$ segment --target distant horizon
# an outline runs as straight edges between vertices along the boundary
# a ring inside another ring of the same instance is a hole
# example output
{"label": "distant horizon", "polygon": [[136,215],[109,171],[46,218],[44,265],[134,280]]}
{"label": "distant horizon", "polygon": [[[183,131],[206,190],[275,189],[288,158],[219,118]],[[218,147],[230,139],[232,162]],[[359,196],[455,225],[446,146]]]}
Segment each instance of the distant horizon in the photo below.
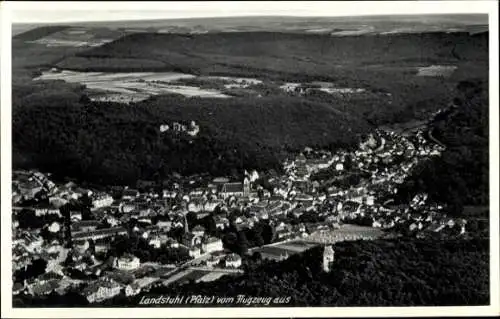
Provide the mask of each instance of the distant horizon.
{"label": "distant horizon", "polygon": [[[335,19],[350,18],[354,17],[359,18],[394,17],[460,17],[477,18],[478,21],[474,21],[474,24],[488,24],[488,15],[479,13],[427,13],[423,14],[413,13],[399,13],[397,14],[375,14],[371,15],[367,14],[359,15],[320,15],[316,16],[300,15],[283,15],[277,14],[267,15],[263,14],[255,15],[239,15],[217,16],[178,17],[159,17],[149,18],[145,17],[137,18],[110,19],[106,20],[72,20],[52,22],[53,21],[32,21],[12,22],[13,25],[34,24],[41,24],[48,25],[68,23],[96,23],[119,22],[159,21],[197,20],[212,19],[225,19],[248,18],[299,18],[322,19],[326,19],[330,18]],[[472,21],[462,21],[458,20],[453,22],[468,24],[472,24]]]}
{"label": "distant horizon", "polygon": [[19,24],[48,24],[128,21],[163,20],[200,19],[262,17],[327,18],[383,16],[431,16],[441,15],[472,16],[485,14],[485,9],[492,1],[474,1],[474,6],[469,5],[464,1],[395,1],[389,2],[365,1],[361,2],[351,1],[265,1],[261,2],[251,1],[204,1],[182,2],[169,1],[155,2],[82,2],[7,2],[2,4],[3,9],[9,12],[12,23]]}

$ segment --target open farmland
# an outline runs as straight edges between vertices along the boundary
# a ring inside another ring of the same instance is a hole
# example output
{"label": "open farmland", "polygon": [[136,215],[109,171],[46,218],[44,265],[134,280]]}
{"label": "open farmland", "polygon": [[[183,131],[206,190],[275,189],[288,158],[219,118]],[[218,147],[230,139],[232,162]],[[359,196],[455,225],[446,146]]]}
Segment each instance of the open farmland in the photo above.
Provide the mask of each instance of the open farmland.
{"label": "open farmland", "polygon": [[366,240],[372,240],[377,239],[383,236],[384,232],[379,228],[346,224],[339,228],[332,230],[320,230],[313,233],[305,239],[309,242],[321,244],[331,244],[339,242],[347,241]]}
{"label": "open farmland", "polygon": [[128,103],[142,101],[153,95],[168,94],[174,93],[190,97],[195,96],[217,98],[227,98],[228,96],[216,90],[204,89],[194,86],[170,84],[178,80],[195,77],[193,75],[171,72],[141,72],[119,73],[91,72],[80,72],[65,70],[61,71],[51,70],[34,79],[35,81],[60,80],[71,83],[81,83],[90,91],[89,98],[92,100],[99,101]]}
{"label": "open farmland", "polygon": [[[117,30],[113,30],[106,28],[92,28],[70,27],[59,27],[44,27],[48,31],[44,33],[36,32],[31,32],[31,37],[27,37],[25,33],[21,38],[28,40],[28,42],[40,44],[50,47],[96,47],[112,41],[124,35],[130,33]],[[30,34],[30,30],[26,33]]]}
{"label": "open farmland", "polygon": [[450,65],[452,66],[442,65],[430,65],[432,66],[418,68],[418,76],[442,76],[446,77],[451,75],[457,68],[456,66]]}
{"label": "open farmland", "polygon": [[62,80],[68,83],[76,83],[84,85],[89,92],[88,96],[92,101],[126,103],[133,103],[145,100],[151,96],[167,94],[178,94],[188,97],[217,98],[229,98],[243,94],[257,96],[261,96],[270,90],[275,94],[298,95],[324,94],[341,97],[354,94],[377,95],[373,92],[368,92],[363,88],[355,88],[337,87],[335,83],[331,82],[284,83],[280,81],[261,80],[253,78],[248,78],[225,76],[199,76],[176,72],[82,72],[67,70],[59,70],[54,68],[49,71],[45,71],[33,80],[38,81]]}

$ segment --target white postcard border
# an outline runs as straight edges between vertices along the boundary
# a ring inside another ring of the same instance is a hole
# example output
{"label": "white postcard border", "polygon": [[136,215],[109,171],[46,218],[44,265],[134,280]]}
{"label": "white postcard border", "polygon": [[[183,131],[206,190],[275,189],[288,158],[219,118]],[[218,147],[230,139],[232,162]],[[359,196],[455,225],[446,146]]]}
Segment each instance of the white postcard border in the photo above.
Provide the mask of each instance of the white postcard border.
{"label": "white postcard border", "polygon": [[[100,2],[4,2],[0,4],[1,24],[1,118],[1,258],[2,262],[1,273],[1,301],[2,317],[15,318],[65,318],[82,317],[89,318],[122,317],[147,318],[160,317],[176,317],[180,318],[195,317],[285,317],[346,317],[363,316],[378,317],[425,316],[484,316],[500,314],[499,275],[499,166],[499,144],[498,47],[498,3],[494,1],[413,1],[379,2],[352,1],[308,2],[304,1],[288,2],[193,2]],[[489,13],[490,47],[490,112],[489,116],[490,132],[490,292],[491,306],[457,307],[322,307],[258,308],[32,308],[12,308],[11,218],[11,118],[11,23],[14,11],[29,10],[43,14],[56,10],[77,11],[94,10],[102,12],[109,10],[133,11],[142,10],[150,11],[167,10],[174,8],[182,12],[183,8],[205,12],[220,12],[224,15],[237,15],[241,12],[256,12],[255,15],[324,15],[414,14],[445,13]],[[284,11],[273,11],[282,7]]]}

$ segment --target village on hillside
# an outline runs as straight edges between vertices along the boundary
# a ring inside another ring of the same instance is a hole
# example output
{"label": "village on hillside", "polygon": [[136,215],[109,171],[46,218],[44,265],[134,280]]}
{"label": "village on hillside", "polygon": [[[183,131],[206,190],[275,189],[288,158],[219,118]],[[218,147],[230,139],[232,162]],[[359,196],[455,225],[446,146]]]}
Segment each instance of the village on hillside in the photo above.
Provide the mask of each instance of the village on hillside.
{"label": "village on hillside", "polygon": [[306,148],[294,158],[286,160],[280,173],[273,170],[266,172],[244,171],[240,181],[224,177],[188,176],[160,184],[141,180],[135,188],[122,186],[84,187],[73,182],[55,182],[49,173],[34,171],[13,171],[12,205],[14,294],[41,296],[55,292],[62,295],[75,290],[90,303],[100,302],[122,293],[128,296],[136,295],[155,286],[215,280],[225,275],[236,276],[244,272],[245,257],[251,255],[278,261],[317,245],[327,245],[324,266],[325,271],[333,258],[334,243],[342,241],[366,240],[399,236],[413,236],[420,238],[431,236],[467,236],[466,220],[449,217],[446,208],[430,201],[425,193],[417,194],[409,203],[395,204],[393,198],[413,168],[420,162],[441,154],[443,146],[426,140],[422,131],[406,136],[390,131],[376,130],[353,151],[342,150],[335,152]]}

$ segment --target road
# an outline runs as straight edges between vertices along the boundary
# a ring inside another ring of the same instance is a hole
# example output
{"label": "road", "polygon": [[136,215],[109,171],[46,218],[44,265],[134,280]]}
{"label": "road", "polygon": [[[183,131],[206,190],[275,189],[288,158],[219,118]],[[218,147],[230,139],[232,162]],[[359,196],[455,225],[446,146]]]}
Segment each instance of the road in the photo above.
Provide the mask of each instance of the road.
{"label": "road", "polygon": [[437,144],[444,148],[446,148],[446,146],[441,142],[435,138],[432,134],[433,129],[432,128],[428,130],[428,135],[430,140],[431,140]]}

